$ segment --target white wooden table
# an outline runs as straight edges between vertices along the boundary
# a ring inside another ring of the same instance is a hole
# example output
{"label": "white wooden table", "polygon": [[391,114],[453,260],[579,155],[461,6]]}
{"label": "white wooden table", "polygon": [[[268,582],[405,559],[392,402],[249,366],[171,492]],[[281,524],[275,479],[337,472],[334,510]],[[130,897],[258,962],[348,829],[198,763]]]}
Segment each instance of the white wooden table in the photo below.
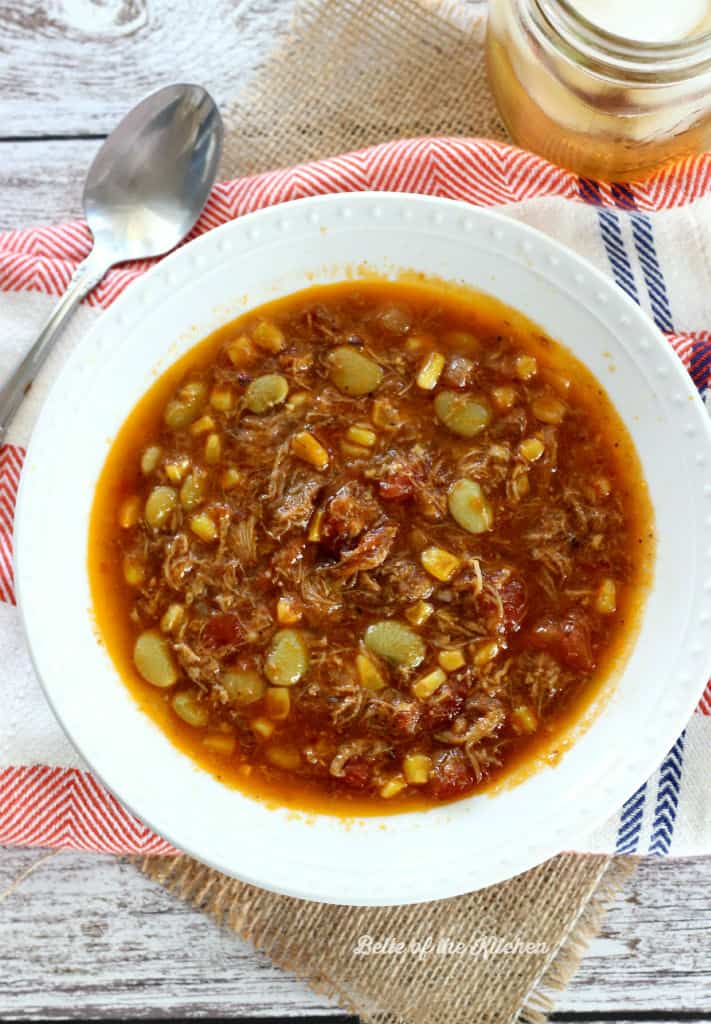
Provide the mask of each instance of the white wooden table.
{"label": "white wooden table", "polygon": [[[155,88],[178,80],[205,84],[220,103],[232,97],[289,22],[292,0],[104,0],[0,0],[0,229],[78,217],[83,175],[103,136],[138,99]],[[227,1019],[338,1018],[338,1011],[234,938],[142,876],[126,861],[86,854],[62,853],[46,861],[0,905],[0,1019],[213,1017]],[[646,862],[616,902],[568,990],[560,998],[555,1020],[577,1022],[711,1022],[711,858],[681,862]],[[44,853],[30,850],[0,850],[0,894]]]}

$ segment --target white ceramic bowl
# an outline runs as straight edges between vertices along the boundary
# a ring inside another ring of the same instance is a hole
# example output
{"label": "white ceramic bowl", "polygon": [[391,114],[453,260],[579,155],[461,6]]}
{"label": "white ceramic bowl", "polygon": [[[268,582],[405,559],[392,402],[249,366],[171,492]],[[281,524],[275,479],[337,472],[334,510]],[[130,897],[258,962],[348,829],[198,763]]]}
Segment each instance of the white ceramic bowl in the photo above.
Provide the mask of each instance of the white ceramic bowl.
{"label": "white ceramic bowl", "polygon": [[[584,261],[546,237],[515,222],[450,201],[402,194],[343,194],[299,201],[241,218],[203,236],[173,254],[129,288],[101,318],[73,354],[46,403],[30,445],[18,503],[16,544],[19,599],[34,663],[59,721],[94,771],[128,808],[177,846],[222,871],[267,888],[305,898],[355,904],[405,903],[452,896],[503,880],[564,849],[583,844],[586,834],[612,814],[662,759],[691,714],[711,667],[703,633],[711,615],[711,450],[708,418],[690,380],[658,331],[625,294]],[[495,796],[478,796],[425,812],[359,820],[348,827],[335,817],[307,818],[267,807],[219,784],[174,748],[156,726],[138,710],[92,629],[87,571],[87,528],[94,487],[112,438],[155,376],[201,337],[248,308],[315,283],[342,279],[350,269],[364,262],[384,274],[412,268],[474,286],[521,310],[554,337],[564,341],[603,383],[637,444],[654,506],[659,537],[655,576],[638,640],[614,694],[595,722],[558,764]]]}

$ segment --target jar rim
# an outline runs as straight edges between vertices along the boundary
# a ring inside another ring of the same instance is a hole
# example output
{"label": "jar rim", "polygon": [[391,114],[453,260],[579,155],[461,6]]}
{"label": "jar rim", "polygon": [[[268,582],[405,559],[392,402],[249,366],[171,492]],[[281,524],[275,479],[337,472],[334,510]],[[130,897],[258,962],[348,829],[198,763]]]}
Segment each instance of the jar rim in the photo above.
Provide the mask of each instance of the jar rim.
{"label": "jar rim", "polygon": [[533,7],[542,17],[561,48],[569,54],[579,54],[613,72],[621,73],[639,80],[653,79],[661,74],[683,79],[692,77],[711,68],[711,31],[668,43],[637,41],[613,33],[597,25],[586,17],[568,0],[533,0]]}

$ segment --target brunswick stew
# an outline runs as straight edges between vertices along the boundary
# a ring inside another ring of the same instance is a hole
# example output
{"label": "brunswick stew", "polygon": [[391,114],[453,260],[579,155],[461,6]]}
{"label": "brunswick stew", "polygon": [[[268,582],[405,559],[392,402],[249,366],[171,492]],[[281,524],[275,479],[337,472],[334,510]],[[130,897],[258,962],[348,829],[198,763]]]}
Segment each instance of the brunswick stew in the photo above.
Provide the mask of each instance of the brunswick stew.
{"label": "brunswick stew", "polygon": [[623,656],[648,574],[653,544],[650,506],[632,443],[602,388],[571,354],[518,314],[489,298],[428,283],[363,281],[312,289],[249,313],[194,348],[147,393],[113,444],[95,497],[89,555],[96,614],[103,639],[138,700],[178,745],[225,782],[283,805],[338,812],[404,810],[464,796],[560,745],[563,726],[580,716]]}

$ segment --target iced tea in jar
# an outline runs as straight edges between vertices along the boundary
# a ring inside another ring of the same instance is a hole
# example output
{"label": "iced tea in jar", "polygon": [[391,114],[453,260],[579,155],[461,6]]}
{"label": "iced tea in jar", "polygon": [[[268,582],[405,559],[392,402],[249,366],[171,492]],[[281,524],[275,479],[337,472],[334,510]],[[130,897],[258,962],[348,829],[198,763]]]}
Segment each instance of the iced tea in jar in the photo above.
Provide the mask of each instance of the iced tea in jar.
{"label": "iced tea in jar", "polygon": [[635,179],[664,164],[711,148],[711,0],[490,0],[487,52],[490,81],[501,113],[516,143],[578,173],[605,179]]}

